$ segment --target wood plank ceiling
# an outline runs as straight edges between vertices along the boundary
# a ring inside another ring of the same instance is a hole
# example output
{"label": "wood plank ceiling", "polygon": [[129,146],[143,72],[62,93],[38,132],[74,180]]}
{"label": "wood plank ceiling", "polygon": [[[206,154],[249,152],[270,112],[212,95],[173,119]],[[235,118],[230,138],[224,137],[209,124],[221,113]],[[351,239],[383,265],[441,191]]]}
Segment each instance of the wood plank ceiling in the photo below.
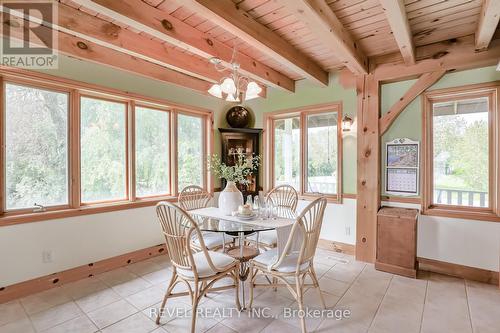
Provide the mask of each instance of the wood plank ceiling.
{"label": "wood plank ceiling", "polygon": [[[406,41],[412,48],[476,34],[480,18],[481,9],[486,0],[294,0],[313,6],[315,2],[322,1],[326,3],[341,24],[360,52],[366,57],[375,58],[387,55],[400,56],[401,38],[395,39],[391,27],[399,23],[409,27]],[[317,65],[327,73],[345,67],[346,62],[339,52],[332,52],[332,46],[325,42],[322,37],[310,29],[297,14],[286,5],[286,0],[226,0],[233,2],[237,9],[245,12],[247,16],[264,26],[291,45],[291,49]],[[137,0],[178,20],[230,48],[236,48],[238,53],[237,61],[242,57],[276,72],[275,78],[279,75],[292,80],[298,80],[307,77],[301,72],[281,61],[279,57],[272,56],[218,25],[189,6],[190,1],[180,0]],[[210,65],[207,58],[185,47],[172,44],[147,29],[141,29],[141,25],[131,26],[130,22],[97,10],[94,4],[107,1],[91,0],[59,0],[60,2],[91,15],[115,24],[129,31],[161,44],[167,49],[193,59],[193,63]],[[272,82],[260,80],[264,85],[294,90],[284,83],[280,83],[279,78]],[[406,11],[406,21],[392,20],[388,17],[399,10]],[[208,80],[214,82],[218,78],[213,75]],[[493,38],[500,37],[498,30]],[[389,8],[393,2],[396,7]],[[408,52],[411,61],[412,52]]]}

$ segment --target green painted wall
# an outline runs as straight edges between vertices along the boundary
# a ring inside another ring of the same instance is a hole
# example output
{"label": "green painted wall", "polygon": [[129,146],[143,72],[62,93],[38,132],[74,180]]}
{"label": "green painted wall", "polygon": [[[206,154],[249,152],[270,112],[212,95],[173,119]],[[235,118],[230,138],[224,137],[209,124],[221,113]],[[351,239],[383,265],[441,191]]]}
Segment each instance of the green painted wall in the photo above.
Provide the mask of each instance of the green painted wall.
{"label": "green painted wall", "polygon": [[[346,89],[338,83],[338,75],[332,74],[330,77],[330,84],[326,87],[321,87],[305,80],[298,81],[296,85],[296,93],[291,93],[269,89],[266,99],[259,99],[250,101],[246,104],[256,114],[256,123],[257,127],[263,127],[263,114],[297,107],[328,103],[329,102],[342,102],[343,106],[343,114],[347,114],[353,119],[355,119],[356,113],[356,94],[355,89],[350,88]],[[356,135],[355,130],[343,135],[343,193],[356,193]],[[356,128],[354,123],[353,129]]]}
{"label": "green painted wall", "polygon": [[[409,138],[413,140],[422,142],[422,108],[421,97],[418,97],[402,112],[389,129],[383,136],[381,141],[382,155],[381,161],[382,167],[382,181],[381,186],[383,195],[385,192],[385,143],[396,138]],[[493,81],[500,80],[500,72],[497,72],[495,66],[447,74],[431,87],[428,90],[440,89]],[[417,80],[409,80],[399,82],[381,85],[381,110],[382,114],[386,113],[394,103],[396,103],[412,85]]]}

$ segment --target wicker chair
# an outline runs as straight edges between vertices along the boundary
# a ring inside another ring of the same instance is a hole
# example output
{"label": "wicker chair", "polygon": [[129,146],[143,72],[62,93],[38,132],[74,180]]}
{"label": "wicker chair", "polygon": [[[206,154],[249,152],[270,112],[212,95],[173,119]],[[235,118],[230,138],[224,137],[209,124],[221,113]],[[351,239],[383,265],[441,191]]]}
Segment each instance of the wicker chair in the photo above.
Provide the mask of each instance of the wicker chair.
{"label": "wicker chair", "polygon": [[[213,196],[202,188],[196,185],[191,185],[184,188],[180,193],[178,199],[178,203],[180,207],[186,211],[188,211],[207,207],[209,203]],[[224,241],[224,235],[220,233],[202,232],[204,240],[205,246],[210,250],[215,250],[223,247]],[[200,242],[196,235],[193,235],[192,243],[192,247],[200,251]]]}
{"label": "wicker chair", "polygon": [[[266,197],[266,204],[272,203],[276,207],[279,216],[292,218],[296,217],[294,216],[298,201],[298,195],[295,189],[289,185],[279,185],[271,190]],[[271,249],[276,247],[277,235],[275,230],[271,230],[267,231],[259,232],[259,242],[258,247],[266,249]],[[254,243],[257,239],[256,234],[247,238]]]}
{"label": "wicker chair", "polygon": [[[323,307],[325,308],[323,296],[319,287],[319,283],[313,265],[313,261],[320,234],[325,208],[327,202],[325,198],[318,198],[307,206],[297,218],[293,226],[286,245],[276,262],[277,249],[267,251],[250,261],[250,308],[253,300],[253,290],[255,286],[264,287],[273,287],[286,286],[298,303],[300,311],[304,309],[303,298],[304,288],[312,286],[318,289]],[[259,273],[263,274],[267,277],[272,277],[274,284],[256,284],[255,282]],[[305,318],[301,317],[301,324],[302,332],[306,333]],[[311,277],[313,284],[309,285],[305,284],[305,279],[308,274]],[[300,246],[299,250],[294,249],[294,244],[297,244],[296,237],[301,237],[299,242]],[[295,278],[295,289],[287,278],[291,277]],[[278,285],[277,280],[284,282]]]}
{"label": "wicker chair", "polygon": [[[238,276],[239,262],[226,254],[207,250],[201,233],[196,223],[183,209],[169,202],[159,202],[156,207],[156,212],[164,234],[168,253],[173,266],[173,273],[155,323],[159,324],[167,299],[175,297],[190,295],[192,305],[192,312],[191,333],[195,332],[197,308],[200,300],[208,291],[217,291],[235,288],[235,302],[238,309],[240,309]],[[235,283],[227,286],[212,288],[215,282],[228,277],[232,278]],[[192,234],[197,235],[201,245],[201,251],[195,252],[191,245]],[[174,287],[181,282],[187,286],[188,292],[172,293]]]}

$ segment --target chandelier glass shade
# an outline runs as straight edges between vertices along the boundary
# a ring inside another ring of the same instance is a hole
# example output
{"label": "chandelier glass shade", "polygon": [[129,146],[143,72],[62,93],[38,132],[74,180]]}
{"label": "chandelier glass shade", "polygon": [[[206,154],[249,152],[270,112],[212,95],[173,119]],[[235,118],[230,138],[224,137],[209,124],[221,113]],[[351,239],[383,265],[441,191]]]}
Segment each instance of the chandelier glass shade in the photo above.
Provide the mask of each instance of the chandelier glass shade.
{"label": "chandelier glass shade", "polygon": [[215,67],[217,71],[221,72],[230,71],[227,76],[223,77],[220,82],[212,85],[208,91],[209,94],[215,97],[223,99],[230,102],[242,102],[257,98],[262,91],[262,89],[256,82],[252,81],[247,77],[240,74],[239,71],[239,64],[234,61],[234,55],[231,64],[232,70],[227,69],[221,65],[222,61],[216,57],[209,60]]}

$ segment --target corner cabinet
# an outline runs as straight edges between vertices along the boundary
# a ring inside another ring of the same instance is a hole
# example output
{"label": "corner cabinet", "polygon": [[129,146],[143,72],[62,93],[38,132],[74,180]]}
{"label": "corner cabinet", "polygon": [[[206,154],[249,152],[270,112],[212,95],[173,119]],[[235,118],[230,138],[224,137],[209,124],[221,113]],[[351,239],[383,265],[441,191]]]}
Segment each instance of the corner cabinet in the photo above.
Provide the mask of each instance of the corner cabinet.
{"label": "corner cabinet", "polygon": [[[221,136],[221,156],[222,162],[229,166],[234,165],[234,152],[241,148],[247,155],[259,155],[260,135],[262,133],[262,129],[247,128],[218,128]],[[258,195],[259,190],[262,190],[259,184],[259,180],[260,166],[259,170],[251,176],[251,182],[248,186],[237,184],[246,201],[246,196],[251,195],[253,196]],[[223,189],[226,185],[226,181],[223,178],[221,185]]]}

